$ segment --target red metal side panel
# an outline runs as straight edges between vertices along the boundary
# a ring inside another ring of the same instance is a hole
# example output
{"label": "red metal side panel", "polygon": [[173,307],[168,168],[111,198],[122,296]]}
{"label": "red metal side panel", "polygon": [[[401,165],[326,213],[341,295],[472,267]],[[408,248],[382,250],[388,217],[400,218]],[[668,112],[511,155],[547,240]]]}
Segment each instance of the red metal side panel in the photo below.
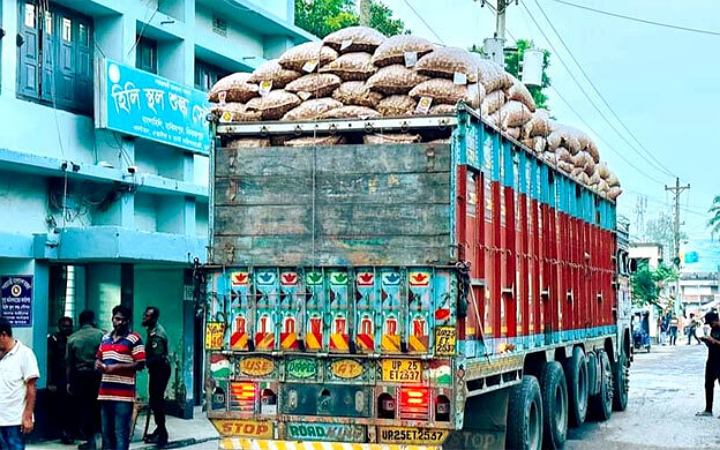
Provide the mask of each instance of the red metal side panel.
{"label": "red metal side panel", "polygon": [[492,191],[493,217],[491,225],[492,229],[491,262],[492,270],[489,284],[492,304],[491,309],[494,315],[493,326],[494,332],[493,336],[498,337],[505,336],[507,332],[506,319],[501,293],[502,275],[502,254],[501,211],[502,207],[501,198],[501,187],[499,182],[491,181]]}
{"label": "red metal side panel", "polygon": [[[502,244],[503,250],[503,283],[502,287],[503,291],[503,299],[505,303],[505,311],[507,334],[508,338],[517,336],[517,319],[518,307],[517,286],[515,286],[516,274],[516,221],[515,192],[511,187],[503,186],[504,193],[503,197],[505,214],[505,221],[503,231],[503,240]],[[513,287],[516,289],[513,293]]]}
{"label": "red metal side panel", "polygon": [[532,218],[533,234],[532,238],[533,268],[533,291],[535,312],[534,321],[534,333],[539,334],[544,333],[544,311],[543,307],[544,301],[541,295],[542,290],[544,289],[542,279],[544,261],[543,260],[543,253],[541,245],[542,240],[541,231],[542,217],[540,216],[541,212],[540,206],[537,200],[532,199]]}
{"label": "red metal side panel", "polygon": [[[468,217],[467,170],[467,166],[457,166],[457,182],[456,216],[456,225],[458,252],[458,261],[468,261],[470,256],[471,248],[472,243],[468,236],[468,230],[473,230],[472,225],[468,223]],[[472,313],[464,318],[458,318],[458,339],[465,339],[466,333],[466,319],[472,323],[474,320]],[[471,299],[466,300],[471,301]]]}
{"label": "red metal side panel", "polygon": [[517,334],[526,336],[530,334],[529,330],[531,318],[531,302],[529,294],[529,283],[531,278],[528,243],[530,231],[528,220],[528,197],[524,194],[518,194],[518,210],[519,214],[518,221],[518,243],[516,251],[519,273],[517,280],[518,288],[517,286],[518,297],[521,308],[521,320],[518,325]]}

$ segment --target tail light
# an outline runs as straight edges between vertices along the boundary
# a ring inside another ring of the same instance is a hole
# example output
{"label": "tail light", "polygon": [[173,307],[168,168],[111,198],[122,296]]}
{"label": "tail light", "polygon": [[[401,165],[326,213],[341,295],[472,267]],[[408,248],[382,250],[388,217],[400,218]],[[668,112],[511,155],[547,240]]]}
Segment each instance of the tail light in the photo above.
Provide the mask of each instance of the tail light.
{"label": "tail light", "polygon": [[230,405],[232,410],[247,412],[255,412],[255,407],[257,394],[255,384],[251,382],[231,382],[231,398]]}
{"label": "tail light", "polygon": [[396,405],[395,399],[391,395],[387,393],[382,393],[378,398],[378,417],[385,419],[395,419]]}
{"label": "tail light", "polygon": [[410,419],[427,420],[429,417],[430,391],[427,387],[405,387],[400,389],[400,418],[405,419]]}

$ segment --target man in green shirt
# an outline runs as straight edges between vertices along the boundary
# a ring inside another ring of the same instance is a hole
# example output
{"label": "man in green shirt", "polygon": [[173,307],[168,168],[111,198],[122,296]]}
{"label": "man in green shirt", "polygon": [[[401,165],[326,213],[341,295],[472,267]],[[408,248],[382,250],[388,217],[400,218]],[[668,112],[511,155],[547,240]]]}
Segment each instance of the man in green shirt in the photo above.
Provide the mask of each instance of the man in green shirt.
{"label": "man in green shirt", "polygon": [[96,355],[104,333],[95,326],[95,313],[90,310],[85,310],[79,315],[80,328],[68,338],[66,358],[68,384],[67,389],[73,398],[79,414],[80,430],[87,442],[79,446],[80,449],[96,449],[95,437],[99,429],[99,405],[97,400],[100,381],[100,373],[95,370]]}
{"label": "man in green shirt", "polygon": [[171,369],[168,354],[168,339],[164,327],[158,323],[160,312],[157,307],[148,306],[144,314],[142,324],[148,330],[146,341],[146,363],[149,373],[149,399],[150,407],[153,412],[156,424],[156,430],[145,438],[147,443],[155,443],[160,449],[168,443],[168,434],[165,424],[164,397],[166,388],[170,377]]}

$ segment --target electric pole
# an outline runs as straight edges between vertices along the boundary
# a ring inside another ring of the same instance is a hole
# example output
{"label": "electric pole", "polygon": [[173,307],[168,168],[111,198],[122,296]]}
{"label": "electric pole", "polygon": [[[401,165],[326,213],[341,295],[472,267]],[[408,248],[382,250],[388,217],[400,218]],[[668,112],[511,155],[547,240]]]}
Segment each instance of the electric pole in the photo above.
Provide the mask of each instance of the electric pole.
{"label": "electric pole", "polygon": [[[680,196],[682,192],[690,189],[690,184],[681,186],[680,183],[679,177],[676,177],[676,183],[674,187],[665,186],[666,191],[672,192],[674,205],[674,247],[673,262],[676,268],[679,270],[681,261],[679,256],[680,244]],[[676,298],[680,300],[680,293],[679,276],[676,285]]]}
{"label": "electric pole", "polygon": [[[496,29],[493,38],[488,38],[484,40],[483,51],[492,60],[502,67],[505,67],[504,56],[506,23],[506,19],[505,15],[507,7],[514,1],[517,3],[517,0],[500,0],[496,0],[496,5],[490,8],[495,10],[496,18]],[[489,1],[485,0],[481,0],[481,6],[485,6],[486,1],[489,5]]]}

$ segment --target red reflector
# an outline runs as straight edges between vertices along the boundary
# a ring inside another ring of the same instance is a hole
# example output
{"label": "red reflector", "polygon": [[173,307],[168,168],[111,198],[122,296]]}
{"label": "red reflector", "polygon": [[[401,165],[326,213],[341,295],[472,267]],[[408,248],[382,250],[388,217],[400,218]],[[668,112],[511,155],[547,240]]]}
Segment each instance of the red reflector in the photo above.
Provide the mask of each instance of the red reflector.
{"label": "red reflector", "polygon": [[255,412],[256,389],[255,384],[251,382],[232,382],[230,385],[231,396],[230,405],[231,410],[237,410],[247,412]]}
{"label": "red reflector", "polygon": [[426,387],[404,387],[400,389],[400,399],[399,412],[401,418],[424,419],[429,418],[430,389]]}

